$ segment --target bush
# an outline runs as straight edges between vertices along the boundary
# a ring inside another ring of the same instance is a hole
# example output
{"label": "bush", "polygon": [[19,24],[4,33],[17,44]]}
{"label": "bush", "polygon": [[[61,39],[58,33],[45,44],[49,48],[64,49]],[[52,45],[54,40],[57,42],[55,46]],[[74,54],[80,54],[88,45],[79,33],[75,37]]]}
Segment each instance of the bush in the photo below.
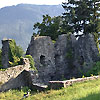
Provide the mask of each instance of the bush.
{"label": "bush", "polygon": [[10,66],[14,66],[19,65],[19,64],[21,57],[22,55],[23,57],[24,53],[23,49],[19,46],[17,46],[15,40],[12,39],[9,43],[10,50],[9,51],[9,62]]}
{"label": "bush", "polygon": [[96,62],[94,66],[86,73],[86,76],[97,75],[99,75],[100,73],[100,61],[99,61],[97,62]]}
{"label": "bush", "polygon": [[31,55],[26,55],[25,58],[28,58],[30,62],[31,69],[32,69],[37,72],[37,69],[36,69],[34,60]]}
{"label": "bush", "polygon": [[19,57],[15,56],[13,56],[13,62],[11,62],[9,61],[10,66],[14,66],[19,65],[20,59]]}

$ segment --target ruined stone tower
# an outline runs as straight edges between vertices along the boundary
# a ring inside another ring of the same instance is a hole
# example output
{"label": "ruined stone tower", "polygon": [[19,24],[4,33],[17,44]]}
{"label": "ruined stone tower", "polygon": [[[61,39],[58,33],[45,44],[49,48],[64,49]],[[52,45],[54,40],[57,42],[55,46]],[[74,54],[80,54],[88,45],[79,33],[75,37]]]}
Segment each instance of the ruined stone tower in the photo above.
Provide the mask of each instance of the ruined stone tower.
{"label": "ruined stone tower", "polygon": [[10,48],[9,47],[9,42],[12,40],[10,39],[4,39],[6,40],[2,40],[2,64],[3,68],[8,68],[9,64],[9,52]]}
{"label": "ruined stone tower", "polygon": [[31,55],[34,59],[35,63],[35,65],[38,71],[39,77],[40,82],[45,83],[52,79],[55,75],[55,60],[54,58],[55,54],[54,43],[53,45],[51,38],[49,36],[45,36],[33,37],[32,35],[31,41],[28,48],[26,53],[27,55]]}

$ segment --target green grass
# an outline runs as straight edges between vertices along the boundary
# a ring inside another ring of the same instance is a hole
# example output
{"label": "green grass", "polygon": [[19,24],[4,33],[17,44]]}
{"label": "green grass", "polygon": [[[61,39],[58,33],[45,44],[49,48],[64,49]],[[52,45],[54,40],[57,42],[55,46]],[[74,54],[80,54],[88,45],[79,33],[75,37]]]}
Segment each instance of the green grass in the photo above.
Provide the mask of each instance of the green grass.
{"label": "green grass", "polygon": [[[31,93],[29,97],[25,99],[22,100],[100,100],[100,79],[97,80],[87,81],[86,81],[82,83],[78,83],[74,84],[71,86],[67,88],[63,88],[59,90],[50,90],[43,92],[32,92],[31,90]],[[21,90],[10,90],[10,91],[2,93],[0,93],[0,100],[20,100],[23,96],[23,94],[27,91]]]}

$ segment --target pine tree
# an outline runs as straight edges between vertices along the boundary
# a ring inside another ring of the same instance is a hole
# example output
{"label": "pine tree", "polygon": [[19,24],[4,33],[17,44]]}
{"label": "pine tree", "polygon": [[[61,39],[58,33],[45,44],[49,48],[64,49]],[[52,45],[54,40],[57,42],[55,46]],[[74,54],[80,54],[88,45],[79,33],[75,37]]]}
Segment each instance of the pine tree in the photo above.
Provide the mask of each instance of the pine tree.
{"label": "pine tree", "polygon": [[[68,0],[68,3],[66,2],[62,4],[63,8],[65,9],[65,13],[63,15],[64,22],[63,24],[65,25],[63,25],[65,28],[69,26],[69,29],[70,27],[72,33],[74,33],[78,34],[78,33],[83,31],[83,34],[93,33],[93,35],[95,31],[96,35],[100,30],[99,29],[99,15],[100,17],[99,11],[100,7],[99,9],[100,5],[99,0]],[[66,23],[68,24],[65,24]]]}

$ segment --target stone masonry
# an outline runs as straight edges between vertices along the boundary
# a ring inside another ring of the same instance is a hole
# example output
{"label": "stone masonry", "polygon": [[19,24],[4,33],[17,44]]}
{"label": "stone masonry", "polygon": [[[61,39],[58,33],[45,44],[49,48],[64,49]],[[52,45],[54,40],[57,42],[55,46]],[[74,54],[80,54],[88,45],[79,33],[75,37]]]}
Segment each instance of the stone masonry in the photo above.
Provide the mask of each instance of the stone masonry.
{"label": "stone masonry", "polygon": [[24,58],[24,65],[19,65],[14,67],[8,68],[4,71],[0,71],[0,91],[3,91],[15,88],[21,88],[23,86],[28,86],[29,84],[30,75],[29,74],[29,70],[30,66],[28,58]]}
{"label": "stone masonry", "polygon": [[3,68],[8,68],[9,64],[9,49],[10,51],[9,46],[9,42],[12,40],[10,39],[4,39],[6,40],[2,40],[2,64]]}
{"label": "stone masonry", "polygon": [[55,53],[54,44],[52,42],[51,38],[47,36],[41,36],[37,37],[33,37],[32,36],[31,41],[26,53],[27,55],[31,55],[34,59],[36,68],[37,68],[39,76],[39,79],[38,79],[40,83],[46,83],[50,80],[52,80],[52,79],[55,75],[55,57],[54,59]]}
{"label": "stone masonry", "polygon": [[98,58],[99,53],[95,42],[94,37],[92,34],[82,35],[84,36],[79,37],[79,39],[75,39],[77,38],[73,35],[69,35],[69,36],[66,34],[64,34],[59,36],[55,44],[53,44],[51,38],[47,36],[41,36],[33,37],[32,35],[31,41],[28,47],[26,54],[31,55],[34,59],[36,68],[38,69],[39,79],[36,79],[43,83],[47,83],[49,81],[54,80],[58,80],[69,79],[73,77],[79,77],[82,73],[80,72],[86,72],[86,70],[88,71],[96,61],[99,61],[99,56]]}
{"label": "stone masonry", "polygon": [[[59,35],[57,40],[56,43],[52,43],[52,41],[50,37],[48,36],[41,36],[33,37],[32,35],[31,41],[26,52],[27,55],[31,55],[34,59],[35,63],[35,67],[37,68],[38,72],[38,78],[35,79],[37,80],[33,80],[34,85],[35,84],[40,83],[48,84],[48,81],[59,80],[69,79],[73,77],[78,77],[82,75],[82,73],[83,73],[87,71],[91,68],[92,68],[94,63],[100,60],[99,55],[98,49],[96,45],[96,43],[94,39],[94,36],[91,34],[84,35],[80,37],[77,40],[76,37],[74,35],[70,35],[64,34],[63,35]],[[2,43],[3,44],[2,51],[2,63],[4,67],[9,69],[8,67],[9,63],[8,65],[9,58],[8,60],[9,46],[9,41],[12,41],[10,40],[3,40]],[[5,70],[5,74],[1,74],[3,73],[1,70],[0,75],[2,76],[0,80],[3,82],[3,80],[1,79],[7,80],[5,82],[10,79],[14,75],[11,75],[16,73],[17,76],[17,72],[13,72],[14,70],[10,70],[11,72],[7,71],[7,73]],[[7,78],[7,79],[4,78],[4,76]],[[18,67],[22,66],[24,65],[21,65]],[[13,69],[13,67],[11,68]],[[19,70],[18,72],[20,72]]]}

